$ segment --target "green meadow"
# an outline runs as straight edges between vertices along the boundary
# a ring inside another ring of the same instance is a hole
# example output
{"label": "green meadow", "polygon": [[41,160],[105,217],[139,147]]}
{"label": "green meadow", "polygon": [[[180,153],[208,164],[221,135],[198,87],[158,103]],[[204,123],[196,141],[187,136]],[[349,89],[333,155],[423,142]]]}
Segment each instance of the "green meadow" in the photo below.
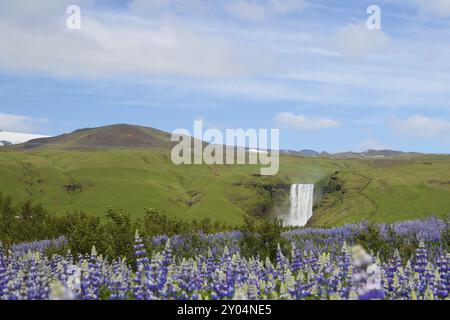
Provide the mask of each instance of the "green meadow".
{"label": "green meadow", "polygon": [[[450,156],[402,156],[390,158],[352,159],[338,159],[331,157],[301,157],[282,155],[280,161],[280,170],[277,175],[268,177],[258,175],[260,166],[246,165],[173,165],[167,150],[163,149],[102,148],[90,150],[17,150],[7,149],[0,151],[0,192],[13,197],[16,201],[31,200],[42,205],[54,214],[81,211],[101,217],[108,207],[122,208],[135,217],[143,215],[145,208],[156,208],[171,216],[177,216],[186,219],[209,219],[235,225],[241,224],[246,213],[258,216],[277,215],[288,212],[289,185],[295,183],[317,183],[317,196],[314,215],[309,225],[320,226],[329,226],[366,220],[385,222],[425,217],[432,215],[444,217],[450,214]],[[340,186],[339,190],[326,193],[320,188],[328,183],[331,176]]]}

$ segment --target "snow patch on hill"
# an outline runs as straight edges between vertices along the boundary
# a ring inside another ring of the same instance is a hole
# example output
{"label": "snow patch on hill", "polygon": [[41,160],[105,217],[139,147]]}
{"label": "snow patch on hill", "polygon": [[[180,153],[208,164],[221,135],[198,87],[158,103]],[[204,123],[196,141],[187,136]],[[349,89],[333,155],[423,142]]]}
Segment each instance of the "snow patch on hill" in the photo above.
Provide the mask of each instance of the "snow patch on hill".
{"label": "snow patch on hill", "polygon": [[48,137],[48,136],[32,134],[20,133],[1,131],[0,132],[0,146],[4,146],[9,144],[7,143],[14,144],[18,144],[26,142],[35,139]]}

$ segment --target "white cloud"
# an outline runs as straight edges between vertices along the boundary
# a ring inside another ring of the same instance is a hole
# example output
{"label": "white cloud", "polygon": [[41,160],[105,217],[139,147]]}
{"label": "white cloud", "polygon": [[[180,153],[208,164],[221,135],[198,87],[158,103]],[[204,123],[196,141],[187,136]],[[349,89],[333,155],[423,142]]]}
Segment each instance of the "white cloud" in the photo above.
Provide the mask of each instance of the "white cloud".
{"label": "white cloud", "polygon": [[448,139],[450,136],[450,121],[440,119],[436,118],[432,118],[420,115],[415,115],[403,120],[394,120],[392,124],[395,130],[405,135],[422,138],[444,138]]}
{"label": "white cloud", "polygon": [[[44,31],[51,32],[55,30],[55,22],[65,26],[66,24],[66,20],[68,16],[66,12],[68,6],[75,4],[81,7],[82,12],[90,10],[95,6],[95,0],[78,0],[74,2],[73,0],[48,0],[40,1],[18,0],[11,1],[7,0],[0,0],[0,25],[14,28],[18,26],[26,27],[29,29],[38,29]],[[3,39],[9,39],[9,37],[3,37],[4,35],[0,33],[0,39],[2,39],[2,48],[3,50],[4,43]]]}
{"label": "white cloud", "polygon": [[260,2],[253,0],[234,0],[226,4],[225,9],[231,14],[243,20],[252,21],[259,21],[273,15],[286,15],[297,12],[300,12],[304,10],[307,4],[305,0],[271,0],[267,2]]}
{"label": "white cloud", "polygon": [[64,5],[49,5],[54,19],[43,18],[41,23],[23,23],[25,16],[41,16],[41,9],[24,11],[23,0],[14,1],[15,5],[0,0],[0,9],[8,3],[7,11],[0,13],[0,39],[3,39],[0,52],[0,69],[18,72],[41,72],[60,77],[80,76],[86,78],[104,78],[114,76],[130,76],[170,75],[214,77],[240,76],[259,73],[264,68],[260,53],[256,51],[252,53],[248,48],[243,49],[231,39],[215,36],[185,23],[174,16],[162,16],[156,19],[144,19],[129,13],[120,13],[109,10],[104,12],[94,7],[82,7],[82,29],[75,31],[67,30],[65,21],[67,17]]}
{"label": "white cloud", "polygon": [[[281,20],[255,26],[229,20],[218,12],[213,18],[195,19],[189,14],[179,14],[178,3],[213,3],[217,11],[232,1],[200,0],[133,0],[128,10],[111,10],[106,7],[96,8],[93,0],[82,0],[82,31],[70,32],[65,29],[65,6],[72,0],[51,0],[30,4],[29,0],[0,0],[0,68],[0,72],[44,73],[56,77],[101,78],[129,81],[140,84],[192,91],[196,93],[255,100],[301,101],[326,106],[363,107],[421,107],[425,104],[431,108],[448,109],[450,105],[449,46],[445,44],[449,34],[444,30],[431,29],[426,25],[415,26],[414,41],[400,32],[398,26],[391,26],[392,34],[396,35],[389,54],[373,57],[370,62],[339,58],[342,51],[348,56],[364,56],[380,52],[385,48],[387,36],[377,31],[368,31],[364,23],[348,25],[335,34],[335,25],[321,16],[304,14],[302,18],[286,16]],[[284,0],[246,1],[262,6],[267,17],[294,9],[299,11],[304,1]],[[433,58],[424,58],[424,50],[432,50]],[[192,79],[191,76],[202,76],[208,79]],[[156,10],[164,11],[153,15],[148,13]],[[288,73],[287,77],[279,76]]]}
{"label": "white cloud", "polygon": [[275,12],[282,15],[285,15],[296,12],[300,12],[304,10],[306,6],[307,5],[305,0],[272,0],[271,3]]}
{"label": "white cloud", "polygon": [[128,5],[128,9],[130,13],[136,14],[140,16],[144,16],[153,15],[165,11],[169,12],[171,10],[180,13],[184,14],[188,13],[198,15],[204,15],[212,13],[215,11],[216,7],[214,1],[216,0],[146,0],[132,0]]}
{"label": "white cloud", "polygon": [[360,58],[385,51],[390,41],[389,37],[381,30],[369,30],[365,23],[352,23],[341,28],[336,35],[336,43],[338,51],[344,55],[353,58]]}
{"label": "white cloud", "polygon": [[30,133],[34,132],[39,131],[42,125],[46,124],[47,120],[45,119],[38,119],[26,116],[13,114],[6,114],[0,113],[0,130],[5,131],[9,131]]}
{"label": "white cloud", "polygon": [[266,9],[263,5],[259,4],[255,1],[234,0],[236,1],[229,2],[226,6],[227,11],[233,15],[241,19],[251,21],[256,21],[261,20],[265,18],[267,13]]}
{"label": "white cloud", "polygon": [[376,139],[367,139],[358,144],[357,148],[357,152],[360,152],[368,150],[381,150],[390,149],[387,147],[378,140]]}
{"label": "white cloud", "polygon": [[331,128],[337,128],[341,126],[340,122],[328,118],[324,118],[306,117],[302,115],[296,115],[292,113],[286,112],[278,114],[275,118],[275,122],[279,127],[284,128],[290,128],[308,130],[320,129]]}
{"label": "white cloud", "polygon": [[435,15],[443,17],[447,17],[450,16],[450,0],[414,0],[413,2],[418,6],[421,11]]}
{"label": "white cloud", "polygon": [[161,10],[166,9],[170,6],[171,2],[171,0],[150,0],[152,1],[144,0],[133,0],[128,4],[128,8],[131,12],[136,13],[140,13],[149,14],[157,12]]}

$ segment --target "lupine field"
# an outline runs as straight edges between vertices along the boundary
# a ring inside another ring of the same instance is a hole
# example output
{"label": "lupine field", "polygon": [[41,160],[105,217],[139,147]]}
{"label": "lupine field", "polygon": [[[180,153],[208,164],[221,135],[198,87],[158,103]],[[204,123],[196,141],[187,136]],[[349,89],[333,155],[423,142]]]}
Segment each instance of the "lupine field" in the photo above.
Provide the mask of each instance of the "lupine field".
{"label": "lupine field", "polygon": [[399,250],[394,250],[392,255],[384,258],[353,243],[355,233],[363,231],[368,226],[361,224],[329,229],[304,228],[287,231],[282,235],[291,243],[291,254],[284,254],[279,249],[274,262],[264,257],[242,257],[239,245],[242,234],[238,232],[199,235],[207,245],[200,248],[194,256],[182,257],[183,248],[186,244],[182,236],[158,236],[149,240],[157,250],[147,252],[144,239],[136,232],[134,248],[136,262],[131,265],[124,259],[108,259],[99,255],[94,246],[90,255],[73,257],[70,251],[65,254],[47,254],[47,248],[63,246],[67,242],[65,238],[12,245],[8,248],[0,247],[0,298],[9,300],[24,299],[137,299],[178,299],[182,300],[199,299],[386,299],[448,299],[450,287],[450,256],[447,245],[448,225],[441,220],[432,218],[427,220],[397,223],[388,228],[384,225],[378,225],[379,232],[388,244],[393,235],[409,236],[417,240],[420,244],[409,257],[401,257]]}

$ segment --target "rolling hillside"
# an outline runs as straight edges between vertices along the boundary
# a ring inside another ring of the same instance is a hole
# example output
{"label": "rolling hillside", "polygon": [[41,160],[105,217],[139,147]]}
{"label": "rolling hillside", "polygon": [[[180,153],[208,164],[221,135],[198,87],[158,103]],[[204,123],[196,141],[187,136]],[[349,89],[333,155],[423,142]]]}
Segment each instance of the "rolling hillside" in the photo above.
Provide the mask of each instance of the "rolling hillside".
{"label": "rolling hillside", "polygon": [[368,160],[345,160],[346,168],[338,172],[335,177],[342,185],[342,190],[332,193],[324,197],[310,222],[312,225],[329,226],[359,221],[364,219],[379,222],[390,222],[415,218],[421,218],[434,215],[441,217],[450,216],[450,156],[430,155],[422,155],[418,156],[404,156],[389,158],[376,158]]}
{"label": "rolling hillside", "polygon": [[[279,215],[288,212],[288,196],[290,183],[316,183],[316,210],[310,225],[329,226],[369,219],[377,221],[391,221],[436,215],[444,217],[450,213],[450,157],[424,155],[361,159],[338,159],[330,157],[305,157],[282,155],[279,174],[271,177],[259,176],[259,166],[229,165],[225,166],[191,165],[175,166],[170,160],[170,135],[154,129],[125,125],[118,125],[100,128],[78,130],[73,133],[51,138],[35,140],[20,146],[0,150],[0,191],[19,200],[31,199],[35,202],[40,202],[51,211],[58,214],[76,210],[102,216],[108,206],[123,208],[136,217],[144,214],[144,208],[157,208],[169,215],[192,219],[208,218],[233,224],[240,224],[244,213],[248,212],[256,215]],[[329,181],[338,182],[339,187],[325,193]]]}

